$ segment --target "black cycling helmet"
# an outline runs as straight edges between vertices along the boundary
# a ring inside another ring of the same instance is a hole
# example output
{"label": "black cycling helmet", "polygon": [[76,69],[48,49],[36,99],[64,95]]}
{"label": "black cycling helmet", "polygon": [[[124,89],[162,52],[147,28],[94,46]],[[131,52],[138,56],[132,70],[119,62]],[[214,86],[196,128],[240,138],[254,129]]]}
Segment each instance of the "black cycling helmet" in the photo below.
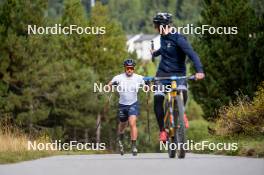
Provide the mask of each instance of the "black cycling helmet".
{"label": "black cycling helmet", "polygon": [[133,59],[131,59],[129,58],[125,60],[124,63],[123,63],[125,67],[128,66],[133,66],[133,68],[136,64]]}
{"label": "black cycling helmet", "polygon": [[156,14],[153,18],[153,23],[156,25],[167,25],[171,23],[172,23],[172,15],[169,13],[162,13],[160,12]]}

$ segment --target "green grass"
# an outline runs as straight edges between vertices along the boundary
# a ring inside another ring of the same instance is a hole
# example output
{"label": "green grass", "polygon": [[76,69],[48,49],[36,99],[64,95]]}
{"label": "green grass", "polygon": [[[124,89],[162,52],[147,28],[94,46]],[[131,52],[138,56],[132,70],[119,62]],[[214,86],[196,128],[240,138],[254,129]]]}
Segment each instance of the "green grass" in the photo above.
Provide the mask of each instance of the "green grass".
{"label": "green grass", "polygon": [[212,142],[216,142],[216,141],[220,140],[223,142],[237,142],[238,144],[238,150],[236,151],[216,152],[214,153],[218,154],[222,154],[223,153],[229,155],[245,156],[254,157],[264,157],[264,136],[256,136],[252,137],[246,136],[239,135],[241,136],[225,137],[216,137],[216,136],[211,138]]}
{"label": "green grass", "polygon": [[264,156],[264,136],[259,136],[251,137],[245,136],[229,137],[211,136],[212,137],[205,139],[209,141],[209,142],[216,143],[237,143],[238,145],[238,149],[236,150],[220,150],[222,151],[216,150],[212,151],[212,150],[207,149],[200,151],[194,151],[195,153],[199,153],[218,154],[222,155],[241,156],[254,157],[259,158],[263,158]]}
{"label": "green grass", "polygon": [[[217,154],[226,155],[241,156],[258,157],[264,157],[264,136],[260,135],[256,136],[246,136],[240,135],[232,136],[220,136],[212,135],[208,133],[208,127],[214,127],[215,123],[210,123],[204,120],[198,119],[200,120],[193,120],[189,122],[190,127],[187,131],[187,139],[196,142],[207,141],[217,143],[234,143],[232,142],[238,143],[238,149],[235,151],[218,151],[216,150],[212,151],[207,149],[200,151],[191,151],[197,153]],[[0,152],[0,164],[13,163],[29,160],[32,160],[44,157],[59,155],[83,155],[92,154],[111,153],[108,151],[27,151],[23,149],[13,149],[17,146],[14,146],[19,142],[15,142],[13,137],[13,144],[10,143],[8,148],[15,147],[10,151],[3,149]],[[156,132],[152,139],[158,134]],[[157,149],[159,149],[159,144],[157,144]],[[8,143],[7,139],[3,139]],[[21,146],[21,140],[19,140]],[[147,137],[147,135],[144,136]],[[144,143],[147,144],[147,142]]]}
{"label": "green grass", "polygon": [[209,137],[208,129],[209,123],[206,121],[201,119],[199,120],[195,120],[189,121],[189,128],[187,130],[187,136],[188,140],[199,141],[203,140]]}
{"label": "green grass", "polygon": [[188,140],[192,140],[195,142],[207,141],[215,143],[238,143],[238,149],[234,151],[230,150],[230,151],[223,151],[216,150],[212,151],[208,149],[202,150],[195,150],[192,152],[197,153],[216,154],[227,155],[238,156],[259,157],[264,157],[264,136],[262,135],[248,136],[240,134],[241,135],[227,136],[222,136],[212,135],[208,133],[208,126],[211,126],[215,124],[213,123],[208,123],[207,121],[203,120],[192,120],[194,121],[190,121],[190,127],[187,131],[187,136]]}
{"label": "green grass", "polygon": [[[4,123],[0,123],[0,164],[10,163],[14,163],[22,161],[31,160],[40,158],[45,157],[57,155],[74,155],[87,154],[91,154],[110,153],[107,151],[100,151],[86,150],[78,151],[80,150],[64,151],[38,151],[28,150],[28,143],[30,136],[22,131],[20,128]],[[36,143],[50,143],[50,139],[46,134],[42,134],[35,138]]]}
{"label": "green grass", "polygon": [[0,155],[0,164],[13,163],[29,160],[37,159],[42,157],[46,157],[54,155],[56,155],[59,153],[55,153],[43,151],[34,151],[36,152],[30,151],[25,151],[21,152],[21,151],[19,152],[1,152]]}

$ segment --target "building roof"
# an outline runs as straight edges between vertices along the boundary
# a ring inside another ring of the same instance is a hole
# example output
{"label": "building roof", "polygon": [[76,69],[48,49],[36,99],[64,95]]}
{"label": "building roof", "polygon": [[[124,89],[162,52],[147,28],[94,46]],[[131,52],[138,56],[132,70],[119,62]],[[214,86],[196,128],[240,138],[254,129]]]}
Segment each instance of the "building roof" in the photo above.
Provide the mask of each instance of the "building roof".
{"label": "building roof", "polygon": [[129,40],[138,35],[139,34],[134,34],[136,35],[126,35],[127,40]]}

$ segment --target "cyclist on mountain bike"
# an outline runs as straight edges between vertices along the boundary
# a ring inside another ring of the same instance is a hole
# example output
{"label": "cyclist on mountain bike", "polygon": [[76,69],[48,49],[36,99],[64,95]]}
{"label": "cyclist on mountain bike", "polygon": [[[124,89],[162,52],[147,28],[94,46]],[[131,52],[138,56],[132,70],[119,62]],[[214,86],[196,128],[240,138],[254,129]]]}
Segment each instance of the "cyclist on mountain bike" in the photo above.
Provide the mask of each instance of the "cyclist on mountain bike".
{"label": "cyclist on mountain bike", "polygon": [[[198,79],[203,79],[205,75],[204,76],[202,65],[199,58],[197,54],[193,49],[184,36],[176,32],[172,32],[171,24],[172,22],[172,15],[168,13],[157,13],[153,20],[154,25],[155,29],[159,32],[161,36],[160,40],[161,46],[158,50],[150,50],[153,57],[157,57],[157,56],[161,55],[161,59],[156,75],[157,77],[176,76],[186,76],[186,55],[191,59],[194,65],[196,71],[195,78]],[[164,108],[163,110],[164,94],[163,90],[158,92],[154,93],[154,109],[155,113],[158,123],[160,131],[160,141],[167,141],[167,134],[164,130]],[[177,81],[178,88],[183,90],[184,102],[185,106],[187,99],[187,83],[184,79],[181,81]],[[157,82],[158,86],[162,84],[162,82]]]}
{"label": "cyclist on mountain bike", "polygon": [[137,155],[136,141],[137,139],[137,128],[136,123],[137,117],[139,114],[139,106],[137,98],[137,93],[140,86],[145,84],[144,83],[143,76],[134,73],[135,62],[131,59],[128,59],[124,61],[124,63],[125,73],[120,74],[114,77],[109,83],[109,85],[116,85],[121,87],[119,91],[117,87],[117,89],[119,93],[120,98],[119,99],[119,108],[118,112],[119,120],[120,121],[118,126],[119,144],[120,152],[122,156],[124,153],[123,143],[124,135],[124,131],[129,122],[130,130],[130,134],[132,146],[132,153],[133,155]]}

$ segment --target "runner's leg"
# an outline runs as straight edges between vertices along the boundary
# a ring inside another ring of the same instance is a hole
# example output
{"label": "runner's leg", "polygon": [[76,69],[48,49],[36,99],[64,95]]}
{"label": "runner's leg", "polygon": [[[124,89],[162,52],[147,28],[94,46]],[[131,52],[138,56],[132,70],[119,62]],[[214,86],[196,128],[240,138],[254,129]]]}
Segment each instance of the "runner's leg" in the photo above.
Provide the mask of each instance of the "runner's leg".
{"label": "runner's leg", "polygon": [[131,137],[131,141],[132,153],[135,157],[136,156],[138,151],[137,152],[136,144],[137,136],[137,132],[136,119],[137,119],[136,115],[130,115],[129,118],[130,131]]}
{"label": "runner's leg", "polygon": [[137,119],[136,115],[130,115],[129,118],[130,134],[132,142],[133,140],[137,140],[137,134],[138,136],[137,132],[136,119]]}
{"label": "runner's leg", "polygon": [[127,121],[123,122],[120,121],[118,127],[118,132],[119,136],[124,134],[125,128],[127,127],[128,123]]}

